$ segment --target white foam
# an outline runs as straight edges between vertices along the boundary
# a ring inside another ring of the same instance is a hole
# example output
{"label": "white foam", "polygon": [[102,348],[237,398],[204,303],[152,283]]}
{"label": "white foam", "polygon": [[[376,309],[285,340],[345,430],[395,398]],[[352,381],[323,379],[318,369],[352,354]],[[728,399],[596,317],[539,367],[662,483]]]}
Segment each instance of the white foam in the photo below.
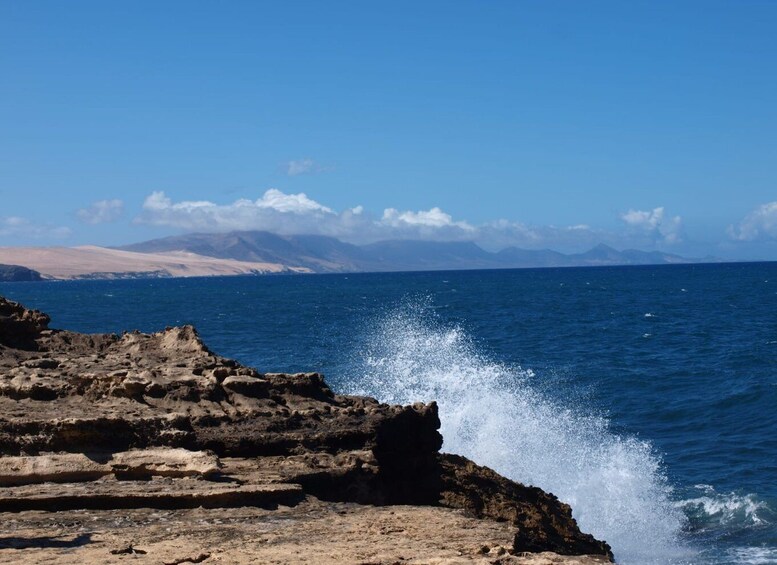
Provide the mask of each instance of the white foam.
{"label": "white foam", "polygon": [[678,541],[684,522],[683,512],[670,501],[670,491],[659,459],[648,442],[612,433],[607,419],[587,414],[588,410],[562,404],[538,392],[532,385],[533,373],[493,362],[481,354],[461,329],[441,327],[422,305],[409,305],[385,317],[374,327],[359,367],[357,381],[350,392],[373,395],[383,401],[397,403],[435,400],[439,403],[445,451],[462,454],[517,481],[541,487],[569,503],[582,530],[610,543],[619,563],[672,563],[689,554]]}
{"label": "white foam", "polygon": [[729,552],[730,557],[733,558],[734,562],[750,565],[775,565],[777,562],[777,549],[773,548],[759,547],[735,548]]}
{"label": "white foam", "polygon": [[766,509],[765,503],[757,500],[754,494],[739,495],[735,493],[717,493],[711,485],[694,485],[699,492],[700,496],[681,501],[675,504],[687,513],[699,515],[705,522],[723,526],[733,524],[740,526],[756,526],[764,524],[766,520],[759,516],[759,512]]}

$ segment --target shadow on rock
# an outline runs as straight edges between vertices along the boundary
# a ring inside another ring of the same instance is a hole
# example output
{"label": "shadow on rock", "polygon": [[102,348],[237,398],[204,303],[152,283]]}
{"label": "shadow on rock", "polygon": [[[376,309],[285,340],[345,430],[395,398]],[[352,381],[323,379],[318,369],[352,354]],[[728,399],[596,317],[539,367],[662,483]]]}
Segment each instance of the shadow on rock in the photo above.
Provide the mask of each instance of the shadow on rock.
{"label": "shadow on rock", "polygon": [[74,548],[93,543],[91,533],[86,533],[78,536],[70,540],[63,540],[56,537],[50,537],[46,536],[38,537],[6,537],[0,538],[0,549],[26,549],[59,548]]}

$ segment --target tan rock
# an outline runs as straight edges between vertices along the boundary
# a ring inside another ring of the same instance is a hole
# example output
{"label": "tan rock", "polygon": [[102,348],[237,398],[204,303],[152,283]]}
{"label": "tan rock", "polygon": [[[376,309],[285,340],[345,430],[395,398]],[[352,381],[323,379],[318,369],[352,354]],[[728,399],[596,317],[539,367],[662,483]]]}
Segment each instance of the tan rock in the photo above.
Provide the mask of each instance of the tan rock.
{"label": "tan rock", "polygon": [[55,483],[0,488],[0,512],[14,512],[31,510],[58,511],[75,509],[178,508],[194,508],[198,507],[223,508],[250,506],[271,508],[280,504],[292,505],[297,503],[305,496],[301,486],[289,483],[258,483],[247,485],[235,483],[218,483],[194,479],[155,478],[148,481],[120,481],[109,479],[97,482]]}
{"label": "tan rock", "polygon": [[[0,510],[57,510],[52,517],[71,509],[184,508],[201,505],[219,507],[223,518],[233,514],[232,507],[286,504],[295,505],[314,497],[328,501],[315,511],[321,522],[293,513],[296,529],[282,529],[275,517],[265,516],[269,525],[295,540],[278,544],[280,553],[258,553],[251,547],[221,552],[218,534],[205,546],[193,547],[188,556],[209,553],[213,562],[241,562],[395,563],[418,536],[437,536],[438,546],[416,545],[416,563],[513,562],[522,551],[611,556],[608,545],[579,530],[569,507],[547,492],[513,482],[464,458],[439,452],[442,440],[436,403],[394,407],[370,398],[334,394],[318,373],[285,374],[263,373],[212,353],[201,341],[193,327],[169,328],[162,332],[88,335],[47,328],[48,316],[0,298],[0,486]],[[457,531],[458,527],[500,524],[500,540],[488,542],[470,531]],[[147,541],[195,532],[194,524],[183,519]],[[355,503],[354,521],[340,520],[336,504]],[[408,506],[414,508],[402,523],[388,517]],[[187,556],[160,554],[152,559],[156,564]],[[336,537],[332,524],[348,528],[346,537]],[[449,521],[465,511],[475,522]],[[368,505],[379,505],[390,514],[371,514]],[[33,540],[52,535],[44,529],[38,531]],[[437,534],[429,529],[436,520],[440,525]],[[419,521],[415,530],[403,524]],[[300,539],[300,530],[312,539]]]}
{"label": "tan rock", "polygon": [[221,384],[223,388],[235,393],[254,398],[267,397],[270,388],[268,381],[254,377],[245,375],[233,375],[225,377]]}
{"label": "tan rock", "polygon": [[608,562],[603,556],[566,556],[547,552],[535,554],[514,555],[508,551],[499,555],[499,548],[508,548],[515,529],[508,523],[474,519],[456,510],[441,507],[403,506],[374,507],[345,503],[331,503],[308,499],[296,505],[269,510],[254,507],[236,508],[153,510],[144,509],[65,511],[56,513],[26,512],[0,515],[4,528],[5,540],[0,540],[0,563],[6,564],[99,565],[119,565],[128,563],[158,565],[210,554],[203,564],[238,565],[272,564],[279,565],[393,565],[398,563],[405,565],[601,565]]}
{"label": "tan rock", "polygon": [[211,477],[220,471],[220,462],[214,454],[207,452],[168,448],[151,448],[149,449],[91,456],[81,453],[42,454],[35,456],[15,456],[0,457],[0,487],[35,484],[47,482],[59,483],[92,481],[111,474],[125,478],[176,477]]}
{"label": "tan rock", "polygon": [[179,448],[150,448],[148,449],[115,453],[109,463],[110,469],[116,474],[135,476],[151,476],[184,477],[194,476],[209,477],[219,473],[220,465],[218,457],[211,453],[200,451],[191,451]]}
{"label": "tan rock", "polygon": [[49,482],[74,482],[95,480],[111,473],[110,468],[104,464],[94,460],[81,453],[67,453],[65,454],[11,457],[0,457],[0,486],[4,487]]}

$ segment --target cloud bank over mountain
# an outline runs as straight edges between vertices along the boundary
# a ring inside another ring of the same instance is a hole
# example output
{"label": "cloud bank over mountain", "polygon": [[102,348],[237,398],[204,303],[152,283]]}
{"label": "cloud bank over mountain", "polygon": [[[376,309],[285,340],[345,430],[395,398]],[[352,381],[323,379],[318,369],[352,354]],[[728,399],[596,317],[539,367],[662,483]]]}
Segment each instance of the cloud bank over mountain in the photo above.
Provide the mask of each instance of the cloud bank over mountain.
{"label": "cloud bank over mountain", "polygon": [[[152,192],[143,199],[139,212],[132,213],[139,203],[113,198],[98,200],[70,214],[80,225],[56,225],[17,215],[0,216],[0,245],[72,245],[75,238],[82,239],[93,230],[102,229],[102,234],[129,220],[138,228],[155,226],[154,234],[163,235],[194,232],[223,233],[239,230],[261,230],[285,236],[306,235],[330,236],[349,243],[362,244],[393,240],[414,240],[434,242],[473,242],[487,250],[496,251],[510,247],[539,250],[551,249],[569,253],[582,252],[602,243],[620,249],[656,250],[693,256],[721,256],[733,259],[760,260],[770,258],[777,244],[777,200],[758,205],[737,222],[709,235],[706,243],[687,236],[685,219],[661,206],[644,209],[632,208],[616,213],[610,226],[605,228],[583,223],[571,225],[539,225],[501,218],[478,223],[465,218],[456,217],[439,206],[418,210],[390,207],[373,212],[358,204],[340,210],[310,197],[304,192],[292,193],[270,188],[257,199],[240,198],[227,203],[210,200],[175,200],[162,191]],[[99,239],[87,239],[85,243],[100,243]]]}
{"label": "cloud bank over mountain", "polygon": [[652,248],[668,247],[683,240],[682,219],[678,216],[667,217],[662,206],[647,211],[629,210],[621,215],[622,229],[607,231],[582,224],[570,226],[535,226],[503,219],[499,219],[477,225],[464,219],[455,218],[438,206],[426,210],[403,210],[388,207],[379,214],[374,214],[359,205],[339,211],[310,198],[304,193],[288,194],[276,189],[269,189],[257,200],[241,199],[224,204],[207,201],[184,200],[175,202],[163,192],[153,192],[144,201],[141,214],[135,219],[135,223],[174,228],[185,231],[210,232],[225,232],[235,230],[262,230],[284,235],[310,234],[332,236],[352,243],[367,243],[384,240],[473,241],[490,250],[514,246],[532,249],[549,248],[576,249],[590,247],[599,243]]}

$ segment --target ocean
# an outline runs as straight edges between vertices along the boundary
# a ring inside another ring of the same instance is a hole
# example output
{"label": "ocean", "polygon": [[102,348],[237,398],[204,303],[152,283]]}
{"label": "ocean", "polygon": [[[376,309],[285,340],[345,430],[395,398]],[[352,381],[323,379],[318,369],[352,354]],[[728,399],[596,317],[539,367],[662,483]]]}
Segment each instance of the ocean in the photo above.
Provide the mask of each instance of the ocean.
{"label": "ocean", "polygon": [[0,294],[51,314],[52,326],[86,332],[156,331],[171,325],[194,324],[210,349],[264,371],[319,371],[337,392],[368,394],[387,402],[438,401],[446,451],[460,453],[515,480],[548,490],[570,504],[581,528],[610,543],[620,564],[777,564],[777,263],[726,264],[440,272],[15,283],[0,283]]}

